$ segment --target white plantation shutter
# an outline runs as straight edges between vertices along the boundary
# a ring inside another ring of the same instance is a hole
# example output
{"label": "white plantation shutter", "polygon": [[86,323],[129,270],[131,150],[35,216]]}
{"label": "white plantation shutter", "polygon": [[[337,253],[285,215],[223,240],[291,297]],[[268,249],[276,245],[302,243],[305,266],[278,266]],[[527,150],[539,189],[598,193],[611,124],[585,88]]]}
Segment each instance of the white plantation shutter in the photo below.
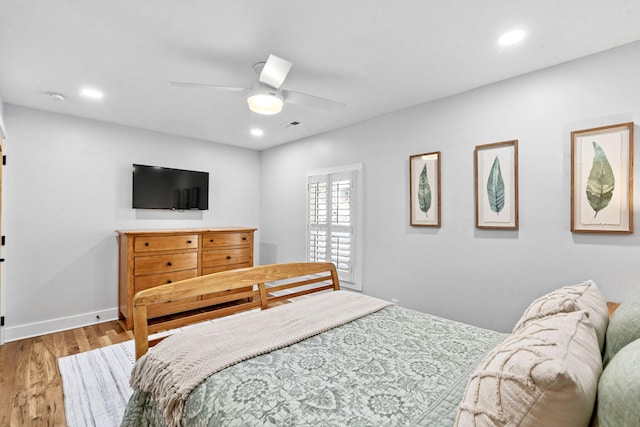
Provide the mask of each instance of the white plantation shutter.
{"label": "white plantation shutter", "polygon": [[308,210],[307,243],[308,253],[307,257],[308,261],[317,262],[327,260],[327,204],[328,200],[327,189],[327,176],[308,177]]}
{"label": "white plantation shutter", "polygon": [[361,166],[353,166],[325,171],[317,171],[308,173],[307,202],[307,260],[317,262],[333,262],[336,266],[340,280],[345,287],[361,289],[357,272],[357,259],[356,240],[358,232],[359,220],[357,181]]}

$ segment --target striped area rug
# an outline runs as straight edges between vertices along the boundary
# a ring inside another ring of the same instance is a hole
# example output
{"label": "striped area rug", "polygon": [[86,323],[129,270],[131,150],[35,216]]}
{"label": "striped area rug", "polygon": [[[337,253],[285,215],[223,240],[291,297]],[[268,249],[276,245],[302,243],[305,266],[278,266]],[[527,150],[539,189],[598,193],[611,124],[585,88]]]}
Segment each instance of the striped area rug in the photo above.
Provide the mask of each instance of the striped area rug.
{"label": "striped area rug", "polygon": [[[73,355],[59,358],[58,364],[61,375],[64,396],[65,414],[68,427],[115,427],[120,426],[128,400],[132,393],[129,383],[131,372],[135,362],[135,344],[132,340]],[[222,319],[213,319],[201,323],[187,326],[170,331],[153,334],[148,338],[153,339],[168,335],[203,324],[220,321]],[[234,314],[225,318],[241,316],[260,309],[254,309],[248,311]]]}
{"label": "striped area rug", "polygon": [[62,379],[66,419],[68,427],[108,427],[120,425],[126,405],[132,392],[129,383],[130,374],[135,361],[135,353],[133,340],[65,357],[59,358],[58,363]]}

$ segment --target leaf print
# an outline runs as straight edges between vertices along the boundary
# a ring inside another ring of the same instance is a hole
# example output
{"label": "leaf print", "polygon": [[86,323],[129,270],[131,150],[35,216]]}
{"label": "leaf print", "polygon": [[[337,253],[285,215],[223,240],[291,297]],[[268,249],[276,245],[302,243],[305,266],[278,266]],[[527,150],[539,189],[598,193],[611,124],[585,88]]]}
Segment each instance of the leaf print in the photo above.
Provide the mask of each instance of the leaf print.
{"label": "leaf print", "polygon": [[335,410],[337,406],[336,398],[332,391],[325,388],[325,389],[313,392],[306,397],[305,404],[312,407],[328,411]]}
{"label": "leaf print", "polygon": [[595,212],[594,219],[602,209],[606,208],[611,200],[615,186],[615,179],[612,169],[605,152],[595,141],[593,141],[594,153],[593,164],[587,181],[586,192],[587,198],[591,206]]}
{"label": "leaf print", "polygon": [[420,210],[426,214],[430,208],[432,199],[431,190],[427,174],[427,168],[425,163],[422,170],[419,178],[418,197]]}
{"label": "leaf print", "polygon": [[505,194],[504,181],[501,172],[500,163],[498,158],[496,155],[487,181],[487,194],[489,205],[492,211],[498,214],[504,209]]}

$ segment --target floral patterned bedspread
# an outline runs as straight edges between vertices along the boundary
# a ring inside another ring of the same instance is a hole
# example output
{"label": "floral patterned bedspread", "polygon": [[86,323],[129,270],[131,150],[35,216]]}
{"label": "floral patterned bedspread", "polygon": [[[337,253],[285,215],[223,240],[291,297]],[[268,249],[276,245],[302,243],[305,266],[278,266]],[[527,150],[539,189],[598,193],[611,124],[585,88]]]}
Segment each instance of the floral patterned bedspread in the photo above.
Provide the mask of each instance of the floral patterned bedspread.
{"label": "floral patterned bedspread", "polygon": [[[392,306],[287,347],[237,364],[215,374],[199,385],[188,397],[183,415],[182,426],[452,426],[468,377],[484,355],[509,335],[456,322],[396,306]],[[137,391],[132,395],[121,426],[166,426],[165,421],[148,394]]]}

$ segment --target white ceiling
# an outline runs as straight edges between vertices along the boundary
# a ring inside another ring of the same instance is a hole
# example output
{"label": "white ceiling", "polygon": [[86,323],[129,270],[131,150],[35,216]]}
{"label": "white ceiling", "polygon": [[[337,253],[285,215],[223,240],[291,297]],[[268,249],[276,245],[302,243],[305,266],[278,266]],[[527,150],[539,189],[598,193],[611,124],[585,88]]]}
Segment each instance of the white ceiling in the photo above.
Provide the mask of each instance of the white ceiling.
{"label": "white ceiling", "polygon": [[[214,0],[1,0],[0,5],[0,93],[6,103],[143,128],[259,150],[337,128],[409,106],[415,105],[632,42],[640,39],[640,1],[636,0],[385,0]],[[169,86],[171,80],[248,87],[256,80],[253,64],[265,60],[270,52],[289,60],[294,64],[282,88],[345,102],[345,109],[335,112],[288,105],[276,116],[259,116],[249,111],[243,94]],[[501,47],[496,43],[500,33],[516,28],[527,30],[528,37],[518,46]],[[77,92],[85,84],[103,89],[105,98],[99,102],[82,99]],[[51,91],[66,95],[66,102],[54,102],[44,94]],[[263,127],[265,134],[259,139],[248,134],[251,126]],[[288,129],[281,126],[294,120],[302,125]]]}

